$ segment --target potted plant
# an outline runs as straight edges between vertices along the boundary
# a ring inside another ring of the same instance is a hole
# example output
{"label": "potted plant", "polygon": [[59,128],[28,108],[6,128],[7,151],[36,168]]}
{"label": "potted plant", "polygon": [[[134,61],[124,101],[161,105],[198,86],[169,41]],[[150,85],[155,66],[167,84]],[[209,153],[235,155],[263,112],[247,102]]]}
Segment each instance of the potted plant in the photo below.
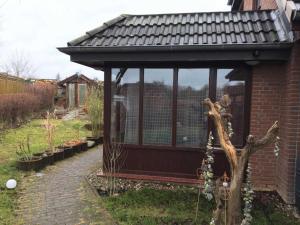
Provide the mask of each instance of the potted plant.
{"label": "potted plant", "polygon": [[30,141],[29,134],[26,139],[26,144],[25,141],[22,141],[18,144],[16,152],[17,156],[17,162],[16,160],[17,167],[18,169],[26,171],[33,170],[37,171],[43,168],[42,159],[41,157],[35,156],[32,153],[30,146]]}
{"label": "potted plant", "polygon": [[[48,160],[48,164],[52,165],[53,163],[54,165],[55,158],[54,140],[54,136],[55,126],[53,122],[51,120],[52,116],[53,117],[55,116],[48,111],[47,110],[46,118],[44,122],[44,127],[46,131],[46,136],[48,147],[49,148],[45,151],[47,160]],[[61,154],[61,152],[57,152],[57,154]]]}
{"label": "potted plant", "polygon": [[72,148],[74,153],[79,153],[86,150],[87,149],[87,145],[86,141],[80,139],[80,132],[81,124],[79,123],[77,123],[73,125],[73,127],[76,131],[76,138],[73,140],[68,141],[64,143],[64,146],[67,147]]}
{"label": "potted plant", "polygon": [[81,150],[81,141],[79,140],[69,140],[71,141],[64,142],[63,146],[69,148],[71,148],[73,152],[73,154],[75,153],[79,153]]}
{"label": "potted plant", "polygon": [[88,145],[89,147],[93,147],[98,144],[103,143],[102,129],[103,127],[103,89],[100,85],[96,87],[92,87],[90,91],[89,96],[87,100],[87,110],[90,122],[91,122],[91,126],[92,136],[87,138]]}

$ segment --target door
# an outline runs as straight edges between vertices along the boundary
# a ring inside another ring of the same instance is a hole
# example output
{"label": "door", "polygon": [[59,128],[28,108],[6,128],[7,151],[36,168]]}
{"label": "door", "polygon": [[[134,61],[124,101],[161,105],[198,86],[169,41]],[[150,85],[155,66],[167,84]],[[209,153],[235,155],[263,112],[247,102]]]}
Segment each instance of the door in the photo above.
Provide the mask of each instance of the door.
{"label": "door", "polygon": [[86,98],[86,93],[87,95],[86,90],[87,92],[86,84],[79,84],[79,106],[83,106],[85,104]]}
{"label": "door", "polygon": [[68,107],[70,108],[74,108],[75,106],[75,85],[74,83],[70,83],[68,86]]}

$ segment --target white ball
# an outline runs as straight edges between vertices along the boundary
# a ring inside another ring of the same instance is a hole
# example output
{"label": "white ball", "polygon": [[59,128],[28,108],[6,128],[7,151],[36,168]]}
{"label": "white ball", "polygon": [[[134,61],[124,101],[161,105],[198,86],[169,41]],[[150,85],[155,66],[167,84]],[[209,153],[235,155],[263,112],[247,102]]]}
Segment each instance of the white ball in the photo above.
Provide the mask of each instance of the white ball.
{"label": "white ball", "polygon": [[228,182],[223,182],[223,187],[228,187]]}
{"label": "white ball", "polygon": [[15,179],[9,179],[6,183],[6,187],[9,189],[13,189],[16,188],[17,183]]}

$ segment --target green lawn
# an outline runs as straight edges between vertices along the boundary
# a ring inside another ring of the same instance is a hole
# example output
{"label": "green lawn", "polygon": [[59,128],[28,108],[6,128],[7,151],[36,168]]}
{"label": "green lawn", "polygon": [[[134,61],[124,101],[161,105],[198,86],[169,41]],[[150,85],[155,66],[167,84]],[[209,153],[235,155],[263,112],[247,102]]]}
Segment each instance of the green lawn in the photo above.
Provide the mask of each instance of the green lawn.
{"label": "green lawn", "polygon": [[[191,224],[208,225],[210,220],[213,207],[212,203],[201,197],[199,207],[198,218],[196,222],[194,222],[196,207],[197,195],[197,191],[186,188],[179,188],[175,191],[169,190],[162,190],[144,189],[137,191],[129,191],[118,196],[103,198],[104,204],[115,220],[123,225],[157,225],[176,224],[185,225]],[[266,206],[256,202],[253,214],[254,218],[252,225],[300,225],[300,222],[293,218],[286,216],[282,213],[275,210],[271,204]]]}
{"label": "green lawn", "polygon": [[[43,120],[34,120],[29,123],[19,128],[15,129],[11,129],[6,132],[3,137],[0,144],[0,224],[10,225],[14,224],[14,204],[16,199],[18,188],[14,191],[6,190],[5,188],[5,184],[8,179],[13,178],[20,182],[22,177],[25,173],[20,172],[15,168],[16,152],[16,145],[23,139],[30,135],[31,145],[33,152],[39,152],[43,151],[47,149],[47,145],[45,129],[43,127]],[[75,128],[80,126],[79,137],[86,137],[91,133],[82,127],[88,121],[72,120],[68,121],[56,120],[52,120],[56,126],[55,131],[55,145],[61,144],[65,141],[76,138],[78,134],[78,130]]]}

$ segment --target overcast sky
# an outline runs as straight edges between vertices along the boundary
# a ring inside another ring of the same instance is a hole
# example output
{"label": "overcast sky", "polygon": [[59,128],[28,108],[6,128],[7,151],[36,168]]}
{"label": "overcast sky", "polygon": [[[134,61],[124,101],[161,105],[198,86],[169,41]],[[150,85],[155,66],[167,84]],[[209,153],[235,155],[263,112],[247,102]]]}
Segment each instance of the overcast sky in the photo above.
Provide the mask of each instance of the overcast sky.
{"label": "overcast sky", "polygon": [[0,0],[0,63],[3,63],[16,52],[20,52],[28,58],[35,69],[35,77],[40,78],[55,78],[59,72],[62,78],[72,75],[77,72],[81,72],[91,78],[103,79],[103,73],[81,65],[70,62],[69,57],[56,49],[56,47],[65,47],[67,42],[76,38],[82,35],[87,31],[97,27],[101,25],[105,22],[121,14],[141,14],[191,12],[212,11],[228,11],[227,0],[140,0],[41,0]]}

